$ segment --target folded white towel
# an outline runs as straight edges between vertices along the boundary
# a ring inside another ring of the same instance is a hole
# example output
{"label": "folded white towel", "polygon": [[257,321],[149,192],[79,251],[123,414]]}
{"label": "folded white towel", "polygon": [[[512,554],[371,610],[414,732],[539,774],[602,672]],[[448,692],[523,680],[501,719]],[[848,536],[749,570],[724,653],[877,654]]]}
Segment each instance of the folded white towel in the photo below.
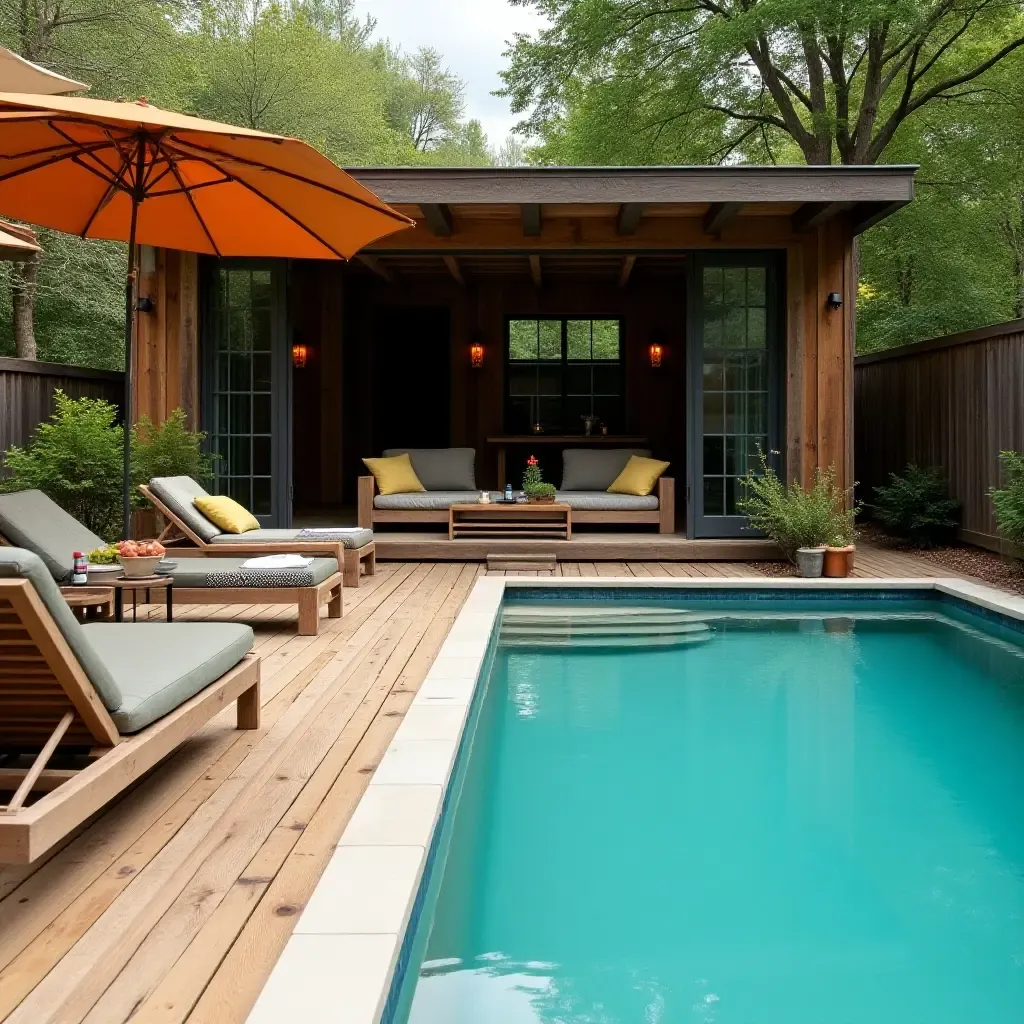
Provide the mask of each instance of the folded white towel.
{"label": "folded white towel", "polygon": [[306,534],[317,533],[334,534],[339,533],[358,532],[363,528],[357,527],[305,527],[301,532]]}
{"label": "folded white towel", "polygon": [[251,558],[242,563],[242,568],[251,569],[280,569],[305,568],[312,564],[313,559],[295,554],[276,554]]}

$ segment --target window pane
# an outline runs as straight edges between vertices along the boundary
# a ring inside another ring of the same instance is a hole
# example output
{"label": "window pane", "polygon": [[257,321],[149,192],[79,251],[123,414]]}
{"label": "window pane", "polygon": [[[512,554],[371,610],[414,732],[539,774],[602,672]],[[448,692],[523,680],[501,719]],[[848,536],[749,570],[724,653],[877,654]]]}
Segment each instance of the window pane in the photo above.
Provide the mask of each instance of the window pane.
{"label": "window pane", "polygon": [[589,360],[591,356],[591,320],[570,320],[567,324],[567,357],[571,360]]}
{"label": "window pane", "polygon": [[706,436],[703,443],[704,449],[704,472],[708,474],[722,474],[724,470],[724,460],[723,456],[724,446],[724,439],[720,436]]}
{"label": "window pane", "polygon": [[272,512],[271,501],[271,479],[267,477],[257,477],[252,480],[252,503],[251,510],[255,516],[268,515]]}
{"label": "window pane", "polygon": [[231,433],[247,435],[251,433],[251,396],[240,394],[230,396],[230,423]]}
{"label": "window pane", "polygon": [[752,306],[766,306],[766,271],[764,267],[752,267],[747,269],[747,305]]}
{"label": "window pane", "polygon": [[725,305],[731,307],[746,305],[746,268],[730,268],[724,269],[724,292],[723,301]]}
{"label": "window pane", "polygon": [[593,393],[593,366],[588,365],[570,365],[566,372],[566,391],[568,395],[589,395]]}
{"label": "window pane", "polygon": [[553,320],[539,321],[539,358],[545,360],[560,360],[562,356],[561,331],[561,321]]}
{"label": "window pane", "polygon": [[618,320],[595,320],[593,324],[593,359],[598,360],[620,360],[620,325]]}
{"label": "window pane", "polygon": [[709,515],[724,515],[724,482],[722,477],[704,477],[704,514]]}
{"label": "window pane", "polygon": [[527,321],[511,321],[509,325],[509,360],[535,360],[538,356],[538,342],[537,338],[538,322],[534,320]]}
{"label": "window pane", "polygon": [[703,278],[703,294],[705,307],[722,303],[723,279],[723,268],[709,267],[704,269]]}
{"label": "window pane", "polygon": [[723,363],[718,361],[713,362],[705,361],[703,371],[703,386],[705,391],[720,390],[724,387],[725,367]]}
{"label": "window pane", "polygon": [[537,386],[536,364],[531,366],[515,365],[509,367],[508,380],[508,386],[509,394],[515,396],[536,394]]}
{"label": "window pane", "polygon": [[748,308],[747,313],[747,344],[749,348],[765,348],[767,341],[766,312],[764,308]]}

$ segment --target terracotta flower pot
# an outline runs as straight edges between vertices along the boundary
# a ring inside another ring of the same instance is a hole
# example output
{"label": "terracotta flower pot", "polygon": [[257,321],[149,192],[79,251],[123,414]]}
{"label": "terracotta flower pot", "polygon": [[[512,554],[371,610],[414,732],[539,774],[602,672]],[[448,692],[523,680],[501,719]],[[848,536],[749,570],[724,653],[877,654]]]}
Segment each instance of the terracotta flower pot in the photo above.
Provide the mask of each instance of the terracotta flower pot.
{"label": "terracotta flower pot", "polygon": [[555,496],[546,494],[542,495],[527,495],[527,499],[529,503],[540,504],[553,504],[555,501]]}
{"label": "terracotta flower pot", "polygon": [[854,560],[855,546],[851,544],[843,547],[826,547],[823,562],[823,576],[834,578],[844,578],[850,575],[854,566]]}

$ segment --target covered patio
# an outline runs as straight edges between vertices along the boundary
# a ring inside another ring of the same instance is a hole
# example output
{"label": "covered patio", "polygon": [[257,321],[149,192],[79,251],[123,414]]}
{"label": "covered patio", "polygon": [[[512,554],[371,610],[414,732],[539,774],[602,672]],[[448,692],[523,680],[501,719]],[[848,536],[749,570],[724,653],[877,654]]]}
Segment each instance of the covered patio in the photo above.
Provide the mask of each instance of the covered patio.
{"label": "covered patio", "polygon": [[[142,288],[155,304],[141,320],[135,408],[157,420],[182,404],[221,453],[216,488],[249,506],[266,527],[354,522],[363,459],[398,447],[474,448],[476,488],[518,487],[525,458],[536,454],[548,481],[560,484],[563,449],[598,446],[644,449],[670,464],[675,500],[670,527],[585,521],[553,553],[563,560],[758,558],[768,550],[746,532],[736,505],[740,482],[761,446],[787,476],[805,480],[817,466],[835,465],[840,484],[852,480],[852,372],[855,292],[852,244],[857,234],[912,200],[914,167],[809,167],[356,169],[353,176],[417,224],[366,248],[352,261],[215,261],[169,250],[144,250]],[[449,539],[438,522],[375,522],[379,558],[480,559],[493,552],[493,543]],[[587,417],[597,437],[586,439]]]}

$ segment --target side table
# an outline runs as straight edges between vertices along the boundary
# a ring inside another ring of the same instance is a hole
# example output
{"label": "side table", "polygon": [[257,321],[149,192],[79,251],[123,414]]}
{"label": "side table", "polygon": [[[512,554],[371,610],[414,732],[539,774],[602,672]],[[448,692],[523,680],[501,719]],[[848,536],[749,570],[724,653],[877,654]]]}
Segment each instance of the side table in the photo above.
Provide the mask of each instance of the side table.
{"label": "side table", "polygon": [[123,622],[124,592],[131,592],[132,599],[133,622],[137,621],[137,599],[140,592],[145,592],[145,603],[151,603],[150,590],[164,588],[166,597],[166,621],[171,623],[173,616],[173,578],[168,575],[155,575],[144,577],[129,577],[125,576],[109,581],[114,591],[114,618],[116,622]]}
{"label": "side table", "polygon": [[60,587],[61,594],[78,619],[83,622],[109,619],[114,613],[114,590],[108,586],[76,586],[66,585]]}

